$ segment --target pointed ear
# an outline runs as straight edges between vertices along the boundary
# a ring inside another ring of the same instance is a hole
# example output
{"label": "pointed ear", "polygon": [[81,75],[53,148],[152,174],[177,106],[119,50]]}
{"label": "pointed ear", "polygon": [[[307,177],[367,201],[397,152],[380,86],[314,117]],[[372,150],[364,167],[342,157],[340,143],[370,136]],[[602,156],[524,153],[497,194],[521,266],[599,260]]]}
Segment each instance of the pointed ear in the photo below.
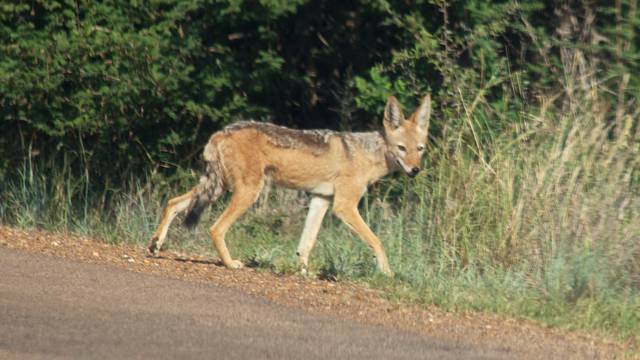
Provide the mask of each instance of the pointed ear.
{"label": "pointed ear", "polygon": [[392,129],[398,128],[405,119],[402,110],[398,101],[394,96],[390,96],[385,107],[384,114],[384,121],[383,121],[385,128]]}
{"label": "pointed ear", "polygon": [[426,130],[428,130],[431,113],[431,97],[428,93],[423,99],[415,114],[414,120],[419,128]]}

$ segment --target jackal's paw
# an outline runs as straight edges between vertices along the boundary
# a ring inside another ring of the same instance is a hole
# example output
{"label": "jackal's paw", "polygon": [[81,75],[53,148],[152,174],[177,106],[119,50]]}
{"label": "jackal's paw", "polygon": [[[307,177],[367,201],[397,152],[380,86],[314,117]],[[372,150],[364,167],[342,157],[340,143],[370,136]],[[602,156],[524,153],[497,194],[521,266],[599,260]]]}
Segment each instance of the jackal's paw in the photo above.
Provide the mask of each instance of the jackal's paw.
{"label": "jackal's paw", "polygon": [[305,267],[300,269],[299,272],[300,275],[306,278],[313,279],[317,277],[317,273],[313,271],[312,271]]}
{"label": "jackal's paw", "polygon": [[152,257],[158,257],[158,250],[155,248],[149,247],[147,250],[147,256]]}
{"label": "jackal's paw", "polygon": [[393,271],[390,268],[388,264],[384,263],[382,264],[378,264],[378,268],[380,272],[389,277],[393,277],[394,275]]}
{"label": "jackal's paw", "polygon": [[244,267],[244,265],[241,261],[237,260],[233,260],[229,263],[224,265],[228,268],[231,269],[240,269]]}
{"label": "jackal's paw", "polygon": [[150,242],[147,248],[147,254],[152,257],[156,257],[158,254],[157,239],[158,238],[154,237],[150,240]]}
{"label": "jackal's paw", "polygon": [[308,268],[308,267],[307,263],[303,262],[298,262],[297,267],[298,273],[303,276],[307,277],[311,277],[314,275]]}
{"label": "jackal's paw", "polygon": [[381,272],[386,276],[390,277],[394,277],[394,272],[388,268],[381,270]]}
{"label": "jackal's paw", "polygon": [[306,259],[302,259],[298,258],[297,265],[297,269],[300,274],[304,276],[306,276],[308,273],[308,262]]}

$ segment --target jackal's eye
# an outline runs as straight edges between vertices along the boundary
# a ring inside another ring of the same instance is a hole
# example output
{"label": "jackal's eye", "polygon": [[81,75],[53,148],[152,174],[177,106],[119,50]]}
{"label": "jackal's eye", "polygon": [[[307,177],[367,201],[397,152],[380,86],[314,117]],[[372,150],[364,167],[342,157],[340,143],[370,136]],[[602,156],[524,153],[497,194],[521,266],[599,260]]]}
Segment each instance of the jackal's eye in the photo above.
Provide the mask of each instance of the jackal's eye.
{"label": "jackal's eye", "polygon": [[417,147],[418,152],[419,151],[423,151],[424,150],[424,146],[420,145]]}
{"label": "jackal's eye", "polygon": [[403,152],[406,152],[406,147],[402,145],[398,145],[398,149]]}

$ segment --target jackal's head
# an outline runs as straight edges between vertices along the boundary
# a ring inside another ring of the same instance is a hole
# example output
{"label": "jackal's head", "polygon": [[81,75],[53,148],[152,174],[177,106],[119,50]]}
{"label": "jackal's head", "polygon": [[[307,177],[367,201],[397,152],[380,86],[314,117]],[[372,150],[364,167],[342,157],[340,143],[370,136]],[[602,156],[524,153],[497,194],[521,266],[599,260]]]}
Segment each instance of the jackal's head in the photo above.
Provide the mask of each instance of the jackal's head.
{"label": "jackal's head", "polygon": [[421,159],[426,146],[431,108],[431,100],[430,95],[426,95],[419,106],[407,121],[404,116],[403,112],[399,103],[395,97],[391,96],[388,100],[385,108],[383,121],[385,142],[387,146],[387,153],[392,165],[404,170],[409,176],[414,177],[421,169]]}

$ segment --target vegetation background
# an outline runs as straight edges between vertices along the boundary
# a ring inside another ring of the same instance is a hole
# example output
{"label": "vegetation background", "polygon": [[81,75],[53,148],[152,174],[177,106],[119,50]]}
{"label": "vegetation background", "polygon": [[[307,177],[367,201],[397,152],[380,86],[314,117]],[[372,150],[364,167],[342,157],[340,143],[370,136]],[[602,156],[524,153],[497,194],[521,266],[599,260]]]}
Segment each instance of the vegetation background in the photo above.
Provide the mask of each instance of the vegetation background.
{"label": "vegetation background", "polygon": [[[439,305],[449,309],[487,311],[535,319],[549,324],[592,331],[637,343],[640,339],[640,199],[638,113],[640,46],[637,0],[593,1],[376,0],[372,1],[253,0],[57,1],[3,1],[0,5],[0,222],[12,225],[82,232],[114,242],[147,243],[164,201],[195,183],[202,148],[211,133],[236,120],[251,118],[299,128],[329,128],[350,131],[378,129],[386,97],[394,93],[410,111],[425,92],[432,92],[435,106],[425,170],[415,181],[393,176],[372,187],[360,206],[368,222],[383,240],[397,275],[393,280],[377,277],[368,250],[334,219],[327,218],[311,263],[319,277],[359,279],[388,290],[386,294],[407,301]],[[295,272],[293,252],[304,218],[306,195],[278,190],[265,193],[256,208],[231,233],[232,251],[250,264],[280,272]],[[182,251],[213,253],[202,228],[191,234],[174,226],[168,241]]]}

